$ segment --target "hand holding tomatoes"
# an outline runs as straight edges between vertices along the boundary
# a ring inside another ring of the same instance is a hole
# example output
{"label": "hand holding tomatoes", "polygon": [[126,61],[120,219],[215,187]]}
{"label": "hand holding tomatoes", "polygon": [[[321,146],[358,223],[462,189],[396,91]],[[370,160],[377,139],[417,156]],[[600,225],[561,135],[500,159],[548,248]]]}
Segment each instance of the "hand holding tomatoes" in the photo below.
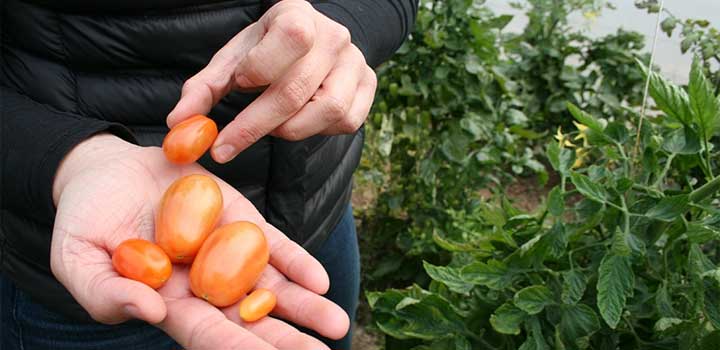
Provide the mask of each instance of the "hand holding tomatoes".
{"label": "hand holding tomatoes", "polygon": [[224,199],[222,213],[218,221],[219,226],[239,221],[251,221],[264,231],[270,255],[268,265],[261,275],[255,287],[268,289],[278,296],[274,315],[332,338],[342,337],[349,327],[348,317],[339,307],[321,296],[328,288],[328,278],[321,265],[299,246],[266,222],[249,201],[229,185],[218,179],[196,164],[181,166],[169,164],[160,148],[135,146],[110,135],[97,135],[76,146],[64,159],[55,177],[53,196],[57,210],[50,257],[53,274],[95,320],[113,325],[135,317],[157,325],[187,349],[249,348],[254,349],[328,349],[321,342],[297,330],[279,319],[267,317],[251,324],[245,324],[239,318],[237,305],[219,309],[193,295],[190,289],[189,265],[175,265],[169,280],[157,291],[147,285],[118,275],[113,269],[111,255],[123,241],[133,237],[153,241],[156,212],[164,192],[176,179],[188,174],[201,174],[215,178]]}

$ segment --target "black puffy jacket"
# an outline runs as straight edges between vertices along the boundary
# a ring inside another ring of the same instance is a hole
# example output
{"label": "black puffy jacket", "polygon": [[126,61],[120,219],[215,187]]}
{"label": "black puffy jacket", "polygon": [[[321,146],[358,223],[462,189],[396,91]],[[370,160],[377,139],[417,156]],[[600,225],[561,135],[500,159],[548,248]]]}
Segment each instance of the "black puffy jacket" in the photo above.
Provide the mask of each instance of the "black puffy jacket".
{"label": "black puffy jacket", "polygon": [[[59,163],[74,145],[98,131],[109,131],[141,145],[159,145],[167,131],[164,118],[177,101],[183,81],[204,67],[214,53],[243,28],[257,20],[270,5],[269,1],[245,0],[150,0],[110,1],[78,0],[61,1],[43,0],[2,0],[0,19],[2,51],[0,76],[2,124],[2,203],[0,217],[0,258],[2,273],[45,305],[75,318],[87,319],[87,315],[52,275],[49,268],[49,254],[54,212],[51,196],[52,179]],[[359,161],[363,142],[362,131],[355,134],[329,137],[318,136],[299,142],[289,142],[271,137],[263,138],[227,165],[219,166],[205,157],[199,162],[239,190],[254,203],[267,220],[311,251],[319,246],[338,221],[350,198],[352,174]],[[397,49],[408,32],[415,15],[418,0],[326,0],[311,1],[318,10],[349,28],[355,44],[363,51],[370,65],[377,65]],[[215,107],[209,115],[221,126],[227,123],[256,96],[233,92]]]}

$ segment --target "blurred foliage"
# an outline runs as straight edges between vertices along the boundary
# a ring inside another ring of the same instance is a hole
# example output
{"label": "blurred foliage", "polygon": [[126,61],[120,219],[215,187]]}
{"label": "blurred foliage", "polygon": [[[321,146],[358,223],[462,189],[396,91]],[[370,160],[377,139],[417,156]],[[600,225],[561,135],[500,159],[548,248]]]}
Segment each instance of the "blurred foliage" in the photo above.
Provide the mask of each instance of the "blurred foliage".
{"label": "blurred foliage", "polygon": [[[720,339],[720,210],[717,195],[720,185],[716,152],[708,141],[717,135],[720,123],[720,98],[703,72],[700,61],[695,62],[688,87],[683,89],[650,70],[651,92],[662,113],[647,122],[639,134],[640,150],[637,160],[632,158],[636,130],[624,120],[597,117],[570,103],[566,106],[575,119],[577,132],[557,134],[557,141],[548,144],[545,154],[561,182],[550,191],[542,206],[533,212],[523,212],[499,197],[489,201],[475,200],[461,210],[446,209],[452,223],[434,234],[434,241],[452,256],[449,262],[439,265],[424,260],[423,266],[432,283],[366,294],[377,326],[388,335],[387,349],[682,349],[715,350]],[[588,155],[578,164],[576,156],[578,148]]]}
{"label": "blurred foliage", "polygon": [[[684,50],[699,55],[688,88],[673,85],[637,62],[648,62],[643,35],[623,30],[595,39],[568,24],[571,15],[595,16],[613,6],[603,0],[518,0],[512,5],[527,14],[528,24],[519,34],[505,30],[513,16],[494,14],[479,0],[422,0],[414,32],[397,54],[380,68],[377,100],[366,124],[366,148],[356,180],[362,190],[371,189],[370,202],[356,208],[362,247],[364,289],[375,291],[368,294],[375,322],[387,336],[387,349],[560,349],[673,348],[702,349],[720,338],[715,322],[717,298],[700,295],[701,285],[716,291],[712,277],[718,262],[718,211],[713,184],[717,185],[714,138],[717,128],[717,55],[714,51],[718,31],[702,21],[664,20],[662,29],[669,35],[680,26]],[[538,212],[524,212],[514,207],[504,194],[507,184],[519,180],[553,188]],[[635,134],[646,74],[651,74],[651,94],[659,110],[643,127],[637,149]],[[637,2],[638,7],[658,12],[656,1]],[[493,200],[480,198],[490,190]]]}

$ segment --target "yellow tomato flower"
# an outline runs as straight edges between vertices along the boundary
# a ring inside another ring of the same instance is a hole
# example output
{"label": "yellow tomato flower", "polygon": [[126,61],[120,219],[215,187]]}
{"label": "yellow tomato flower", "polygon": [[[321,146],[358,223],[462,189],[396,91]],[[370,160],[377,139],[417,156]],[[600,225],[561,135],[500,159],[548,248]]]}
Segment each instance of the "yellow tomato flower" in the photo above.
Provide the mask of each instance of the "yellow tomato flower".
{"label": "yellow tomato flower", "polygon": [[570,142],[567,138],[562,132],[560,127],[559,126],[557,132],[554,137],[558,142],[561,146],[572,148],[576,146]]}
{"label": "yellow tomato flower", "polygon": [[590,150],[589,149],[580,147],[575,150],[575,152],[576,158],[574,163],[573,164],[572,169],[576,169],[583,166],[584,163]]}
{"label": "yellow tomato flower", "polygon": [[587,135],[588,127],[583,124],[573,121],[573,123],[576,127],[578,130],[578,134],[574,139],[574,140],[578,140],[582,139],[583,141],[583,147],[589,147]]}

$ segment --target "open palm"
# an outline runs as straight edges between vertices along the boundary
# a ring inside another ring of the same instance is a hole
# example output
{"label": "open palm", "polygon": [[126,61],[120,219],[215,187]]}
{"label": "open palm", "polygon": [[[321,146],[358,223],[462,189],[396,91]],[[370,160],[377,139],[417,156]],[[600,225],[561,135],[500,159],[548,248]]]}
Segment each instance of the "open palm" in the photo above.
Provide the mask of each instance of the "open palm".
{"label": "open palm", "polygon": [[[174,265],[172,276],[165,286],[156,291],[141,283],[121,277],[112,268],[111,253],[124,239],[135,238],[153,240],[155,211],[165,189],[179,177],[190,174],[211,174],[197,164],[179,167],[166,162],[160,148],[126,145],[104,156],[88,166],[86,162],[67,179],[56,199],[57,211],[51,249],[51,265],[53,273],[83,307],[99,322],[114,324],[135,317],[157,325],[187,349],[327,349],[320,341],[296,330],[284,321],[269,317],[251,324],[244,324],[239,319],[236,305],[221,309],[193,296],[189,288],[188,278],[189,266]],[[327,291],[329,284],[327,275],[321,265],[304,250],[267,222],[247,199],[222,180],[215,177],[223,193],[224,209],[219,225],[240,220],[252,221],[263,228],[271,248],[270,263],[256,285],[272,290],[278,296],[278,305],[272,315],[309,328],[329,338],[340,338],[348,331],[349,319],[341,308],[319,295]]]}

